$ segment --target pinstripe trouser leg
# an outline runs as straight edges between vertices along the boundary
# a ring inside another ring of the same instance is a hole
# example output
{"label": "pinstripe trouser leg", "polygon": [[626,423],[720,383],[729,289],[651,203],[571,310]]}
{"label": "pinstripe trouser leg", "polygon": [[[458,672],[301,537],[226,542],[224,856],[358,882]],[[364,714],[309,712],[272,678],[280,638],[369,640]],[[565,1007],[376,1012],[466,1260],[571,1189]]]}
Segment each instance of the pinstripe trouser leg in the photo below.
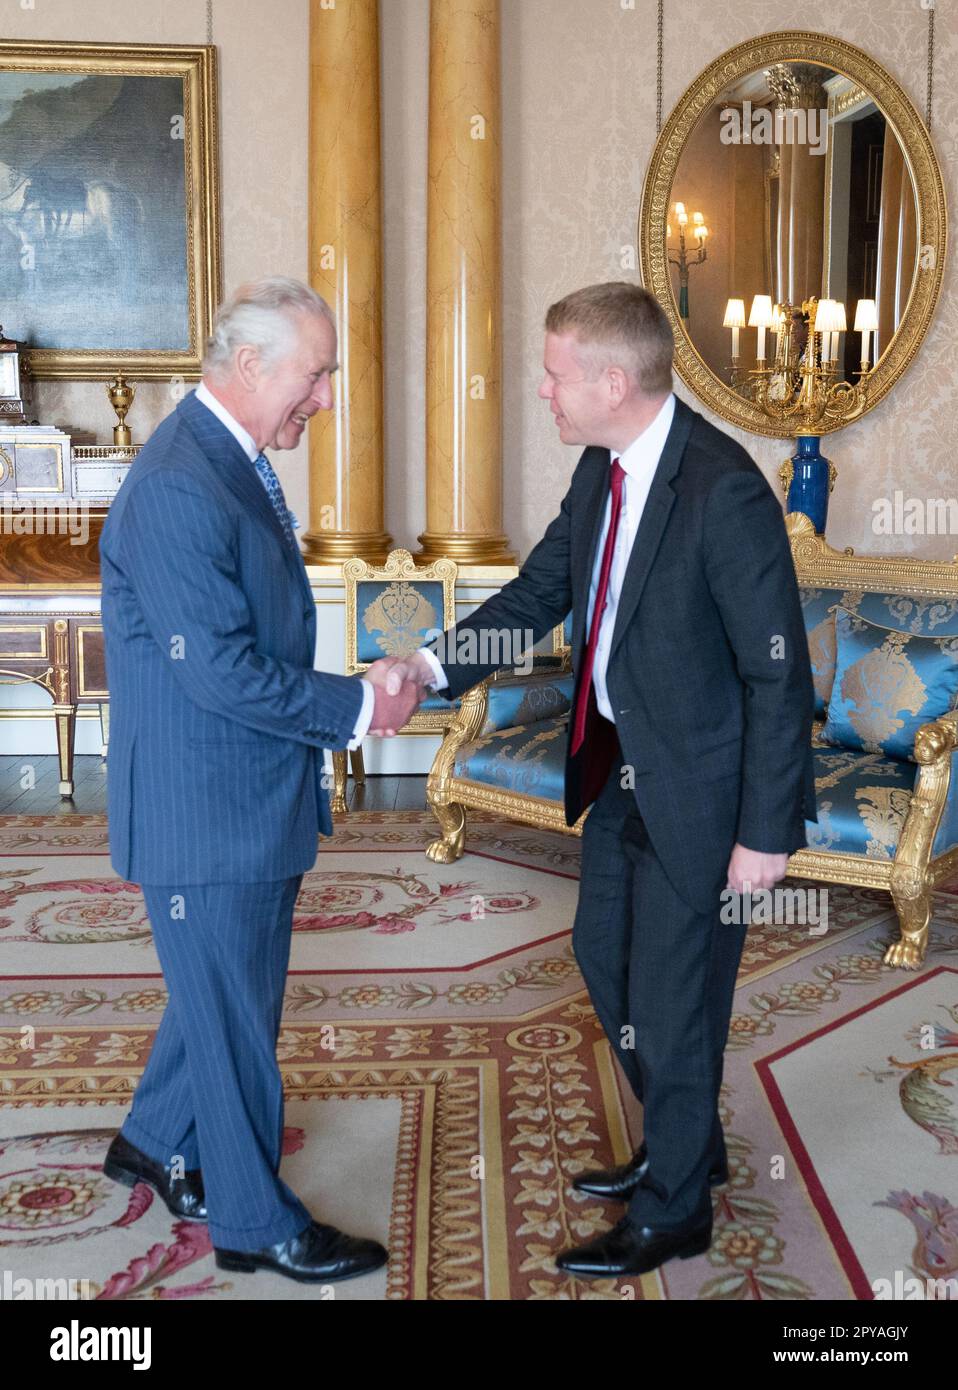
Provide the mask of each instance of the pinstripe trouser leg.
{"label": "pinstripe trouser leg", "polygon": [[[278,1175],[283,1131],[283,1094],[276,1049],[290,948],[293,908],[302,876],[262,884],[218,884],[185,887],[142,885],[155,943],[169,991],[170,1027],[160,1030],[140,1089],[122,1132],[153,1158],[167,1162],[187,1134],[191,1109],[199,1160],[202,1169],[212,1244],[228,1249],[255,1249],[287,1239],[308,1225],[310,1213]],[[171,906],[181,900],[183,915],[171,915]]]}

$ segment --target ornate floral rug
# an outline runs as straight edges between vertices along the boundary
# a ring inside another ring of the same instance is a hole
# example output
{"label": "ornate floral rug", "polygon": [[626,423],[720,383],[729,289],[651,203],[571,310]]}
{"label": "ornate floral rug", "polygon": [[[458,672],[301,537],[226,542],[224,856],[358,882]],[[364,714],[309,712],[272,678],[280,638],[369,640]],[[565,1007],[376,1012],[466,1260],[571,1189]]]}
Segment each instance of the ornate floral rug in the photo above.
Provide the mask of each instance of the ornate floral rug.
{"label": "ornate floral rug", "polygon": [[0,1265],[18,1277],[78,1279],[97,1298],[578,1299],[851,1299],[871,1297],[875,1280],[958,1275],[958,936],[958,897],[939,894],[926,965],[915,975],[884,968],[881,952],[896,933],[890,901],[878,891],[831,887],[828,933],[814,936],[807,927],[752,927],[743,961],[722,1097],[733,1181],[715,1194],[716,1236],[709,1254],[634,1280],[587,1282],[560,1275],[553,1256],[613,1224],[622,1209],[573,1193],[569,1181],[580,1171],[626,1157],[642,1127],[592,1012],[569,945],[578,886],[579,840],[475,815],[470,824],[467,855],[455,865],[433,865],[422,852],[436,831],[428,813],[359,812],[340,817],[299,897],[279,1054],[288,1098],[283,1174],[318,1218],[382,1240],[391,1250],[387,1270],[323,1290],[264,1274],[227,1276],[212,1260],[204,1227],[174,1221],[147,1188],[119,1188],[100,1173],[103,1154],[122,1118],[164,1008],[165,992],[138,889],[112,875],[102,816],[0,817]]}

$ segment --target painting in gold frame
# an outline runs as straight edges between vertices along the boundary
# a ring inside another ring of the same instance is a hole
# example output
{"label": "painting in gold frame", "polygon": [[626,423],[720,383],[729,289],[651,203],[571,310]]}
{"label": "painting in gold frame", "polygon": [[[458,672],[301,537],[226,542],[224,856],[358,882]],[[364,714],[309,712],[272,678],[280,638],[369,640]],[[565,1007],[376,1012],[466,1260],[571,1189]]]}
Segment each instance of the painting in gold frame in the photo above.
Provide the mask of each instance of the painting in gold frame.
{"label": "painting in gold frame", "polygon": [[220,291],[215,49],[210,46],[103,45],[0,41],[0,320],[7,335],[24,342],[27,368],[35,379],[110,379],[119,368],[134,379],[196,378]]}

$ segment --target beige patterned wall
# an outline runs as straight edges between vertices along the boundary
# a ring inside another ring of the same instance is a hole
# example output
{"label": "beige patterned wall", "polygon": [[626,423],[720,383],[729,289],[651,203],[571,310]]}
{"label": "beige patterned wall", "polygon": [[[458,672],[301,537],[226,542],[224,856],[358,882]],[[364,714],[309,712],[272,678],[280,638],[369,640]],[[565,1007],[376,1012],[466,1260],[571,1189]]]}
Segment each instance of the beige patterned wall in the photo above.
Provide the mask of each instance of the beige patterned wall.
{"label": "beige patterned wall", "polygon": [[[214,35],[219,62],[224,280],[228,287],[258,274],[278,272],[306,277],[308,32],[306,0],[214,0]],[[22,10],[16,0],[6,0],[2,10],[4,38],[83,41],[202,44],[206,41],[206,0],[136,0],[34,0],[34,10]],[[101,383],[37,383],[35,412],[40,419],[72,430],[80,442],[109,442],[114,418]],[[135,441],[140,443],[175,404],[164,383],[141,383],[129,419]],[[305,446],[278,457],[277,466],[292,508],[305,527],[307,512],[307,463]]]}
{"label": "beige patterned wall", "polygon": [[[543,315],[551,300],[578,285],[622,276],[621,247],[634,244],[643,176],[655,135],[655,0],[553,0],[502,0],[503,55],[504,381],[505,530],[524,557],[557,509],[579,452],[556,443],[547,408],[537,398]],[[306,273],[306,0],[216,0],[215,40],[220,49],[225,273],[228,285],[256,272]],[[424,523],[424,381],[425,199],[428,0],[381,0],[383,65],[387,529],[412,549]],[[871,530],[872,501],[881,496],[943,497],[958,491],[955,345],[958,341],[955,257],[951,254],[936,322],[918,358],[891,396],[861,423],[828,438],[825,451],[840,468],[828,529],[833,544],[874,551],[904,549],[944,558],[958,550],[955,536],[876,537]],[[888,69],[924,112],[927,11],[915,0],[807,0],[799,12],[784,0],[666,0],[664,104],[667,113],[691,79],[721,52],[753,35],[788,27],[819,28],[861,46]],[[38,0],[32,13],[10,2],[4,8],[4,36],[201,43],[205,34],[204,0],[129,5],[116,0]],[[936,92],[933,137],[944,171],[949,206],[956,207],[958,18],[947,0],[937,10]],[[110,422],[101,386],[43,387],[43,416],[105,435]],[[300,449],[276,460],[292,508],[306,516],[305,459]],[[166,413],[169,404],[162,387],[142,386],[132,418],[137,437]],[[783,443],[739,435],[771,479],[788,449]]]}

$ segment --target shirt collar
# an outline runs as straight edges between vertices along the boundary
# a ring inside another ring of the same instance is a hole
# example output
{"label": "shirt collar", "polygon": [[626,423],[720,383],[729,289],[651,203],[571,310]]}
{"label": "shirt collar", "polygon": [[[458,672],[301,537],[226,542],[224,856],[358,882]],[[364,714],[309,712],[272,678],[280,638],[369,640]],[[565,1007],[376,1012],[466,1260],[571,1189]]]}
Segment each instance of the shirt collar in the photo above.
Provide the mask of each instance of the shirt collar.
{"label": "shirt collar", "polygon": [[213,413],[230,432],[241,446],[250,461],[254,463],[260,454],[251,435],[245,429],[230,413],[218,398],[209,389],[202,380],[194,391],[196,398]]}
{"label": "shirt collar", "polygon": [[[648,469],[656,466],[663,450],[674,416],[676,398],[674,392],[670,392],[656,416],[645,429],[618,457],[621,466],[626,473],[635,476],[648,473]],[[612,457],[616,456],[612,450]]]}

